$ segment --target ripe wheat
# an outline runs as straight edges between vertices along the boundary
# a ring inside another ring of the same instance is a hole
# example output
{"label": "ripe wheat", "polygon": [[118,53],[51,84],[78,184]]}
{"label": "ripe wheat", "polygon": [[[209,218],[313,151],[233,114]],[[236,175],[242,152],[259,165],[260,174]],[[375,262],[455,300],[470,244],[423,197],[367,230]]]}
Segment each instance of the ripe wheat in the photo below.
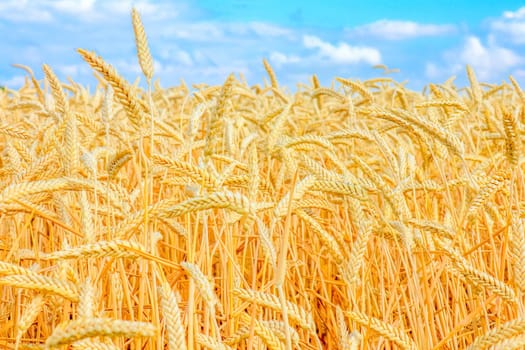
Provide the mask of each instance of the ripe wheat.
{"label": "ripe wheat", "polygon": [[[0,348],[145,349],[330,349],[450,349],[481,348],[510,349],[523,347],[525,291],[524,180],[522,165],[525,93],[513,77],[498,85],[480,82],[471,66],[465,70],[470,83],[464,90],[451,79],[417,92],[386,76],[360,81],[339,76],[327,87],[314,75],[291,93],[282,87],[269,59],[262,62],[269,81],[251,86],[235,72],[225,77],[223,85],[187,84],[163,88],[154,76],[156,67],[140,15],[134,8],[131,15],[138,61],[148,87],[125,80],[104,58],[82,48],[77,51],[94,71],[99,84],[92,92],[71,80],[62,83],[49,65],[42,65],[44,80],[38,81],[30,67],[15,65],[28,75],[21,89],[0,88]],[[385,73],[394,71],[379,65]]]}

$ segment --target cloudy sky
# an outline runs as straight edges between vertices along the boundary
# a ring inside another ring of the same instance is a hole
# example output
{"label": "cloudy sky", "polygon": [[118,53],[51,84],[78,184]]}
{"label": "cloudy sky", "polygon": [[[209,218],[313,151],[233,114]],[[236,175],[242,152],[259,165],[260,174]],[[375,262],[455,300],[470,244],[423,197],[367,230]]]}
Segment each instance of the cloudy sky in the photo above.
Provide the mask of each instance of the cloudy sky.
{"label": "cloudy sky", "polygon": [[68,77],[83,85],[96,86],[91,70],[76,52],[76,48],[94,50],[131,82],[141,75],[136,58],[130,11],[134,5],[141,14],[155,62],[155,76],[164,87],[176,85],[183,79],[189,84],[198,83],[221,84],[230,72],[242,73],[250,85],[262,83],[266,76],[261,62],[266,57],[276,71],[279,82],[293,92],[297,83],[308,83],[312,74],[317,74],[323,85],[330,85],[335,77],[365,79],[384,75],[383,70],[371,67],[380,64],[401,70],[390,75],[398,81],[406,81],[409,87],[418,90],[430,82],[440,83],[452,76],[457,76],[457,86],[466,85],[465,64],[472,65],[481,81],[498,83],[512,75],[525,87],[525,8],[522,1],[456,1],[452,0],[430,1],[385,0],[363,1],[339,0],[310,1],[306,0],[135,0],[0,0],[0,84],[16,89],[23,84],[25,72],[11,66],[14,62],[31,67],[39,80],[43,77],[42,64],[48,63],[63,81]]}

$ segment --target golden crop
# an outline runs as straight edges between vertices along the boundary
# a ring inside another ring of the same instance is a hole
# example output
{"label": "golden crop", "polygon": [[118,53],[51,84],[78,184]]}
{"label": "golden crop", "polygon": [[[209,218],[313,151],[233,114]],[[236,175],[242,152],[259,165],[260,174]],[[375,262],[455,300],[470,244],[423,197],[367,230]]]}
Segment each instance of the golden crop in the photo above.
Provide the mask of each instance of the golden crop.
{"label": "golden crop", "polygon": [[97,74],[100,84],[91,96],[80,84],[59,82],[51,67],[44,65],[45,83],[37,81],[28,67],[28,80],[20,90],[0,89],[0,348],[142,349],[342,349],[519,349],[525,347],[525,258],[523,152],[525,94],[514,79],[501,85],[479,84],[473,70],[467,67],[470,86],[460,90],[451,81],[431,85],[419,94],[388,78],[361,81],[337,78],[332,88],[321,87],[315,75],[310,86],[300,85],[294,95],[281,88],[269,62],[263,61],[270,83],[251,87],[231,74],[222,86],[197,85],[193,94],[185,84],[165,89],[153,82],[154,72],[145,32],[137,11],[132,13],[140,65],[148,84],[147,92],[131,84],[98,55],[83,49],[77,51]]}

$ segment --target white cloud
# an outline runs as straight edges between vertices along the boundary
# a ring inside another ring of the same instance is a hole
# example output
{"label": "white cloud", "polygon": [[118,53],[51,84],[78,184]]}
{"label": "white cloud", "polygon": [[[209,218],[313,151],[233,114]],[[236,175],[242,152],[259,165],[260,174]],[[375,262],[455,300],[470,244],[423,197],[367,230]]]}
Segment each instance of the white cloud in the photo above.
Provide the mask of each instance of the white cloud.
{"label": "white cloud", "polygon": [[300,58],[298,56],[294,55],[287,55],[280,52],[275,51],[270,54],[270,61],[278,67],[281,67],[282,65],[300,62]]}
{"label": "white cloud", "polygon": [[17,75],[19,76],[14,76],[4,81],[1,81],[0,84],[2,86],[4,86],[11,89],[17,89],[21,88],[24,84],[26,80],[26,76],[22,75]]}
{"label": "white cloud", "polygon": [[456,74],[464,70],[467,64],[472,66],[480,80],[484,81],[488,81],[499,78],[504,74],[509,74],[513,68],[515,68],[524,62],[523,58],[511,49],[500,46],[491,39],[486,45],[477,36],[469,36],[465,40],[463,45],[457,50],[450,50],[444,54],[444,63],[428,62],[426,65],[425,74],[429,79],[445,78],[451,75]]}
{"label": "white cloud", "polygon": [[96,0],[61,0],[59,1],[54,1],[49,3],[50,7],[62,12],[75,14],[81,12],[92,11]]}
{"label": "white cloud", "polygon": [[252,22],[248,24],[248,25],[252,31],[256,34],[260,36],[281,37],[288,37],[292,34],[291,30],[275,25],[262,22]]}
{"label": "white cloud", "polygon": [[79,73],[86,73],[87,69],[86,65],[82,64],[64,64],[66,65],[62,65],[51,67],[54,69],[58,72],[66,76],[73,77],[75,77],[79,75]]}
{"label": "white cloud", "polygon": [[134,75],[138,76],[142,74],[142,71],[140,66],[138,62],[125,59],[121,59],[114,62],[113,66],[117,69],[120,74],[127,75]]}
{"label": "white cloud", "polygon": [[336,45],[326,42],[315,36],[305,35],[303,38],[303,45],[309,49],[318,49],[318,53],[321,57],[326,58],[335,63],[342,64],[353,64],[362,62],[372,64],[379,64],[381,61],[381,56],[380,51],[372,47],[358,46],[351,46],[345,43],[339,43]]}
{"label": "white cloud", "polygon": [[408,39],[417,37],[445,35],[454,33],[456,31],[456,27],[452,25],[423,24],[411,21],[385,20],[380,20],[378,21],[361,26],[349,31],[351,33],[353,32],[359,35],[373,36],[389,40],[397,40]]}
{"label": "white cloud", "polygon": [[284,27],[279,26],[263,22],[245,22],[226,23],[211,21],[200,21],[198,22],[183,21],[179,22],[174,22],[160,29],[163,35],[167,37],[195,41],[230,41],[241,38],[257,40],[259,38],[284,38],[289,39],[293,38],[293,31]]}
{"label": "white cloud", "polygon": [[525,18],[525,7],[521,7],[516,11],[506,11],[503,13],[503,17],[507,19],[521,19]]}
{"label": "white cloud", "polygon": [[175,48],[176,47],[164,47],[155,55],[160,59],[166,62],[172,62],[188,66],[193,65],[193,60],[192,56],[188,51]]}
{"label": "white cloud", "polygon": [[428,78],[433,80],[436,79],[442,78],[442,71],[435,62],[427,62],[425,66],[425,76]]}
{"label": "white cloud", "polygon": [[193,65],[193,61],[189,53],[183,50],[177,50],[175,54],[175,60],[180,63],[184,65],[189,66]]}
{"label": "white cloud", "polygon": [[476,70],[480,76],[480,79],[488,79],[497,74],[505,71],[520,64],[522,61],[521,57],[511,50],[503,47],[498,46],[491,42],[487,47],[482,44],[480,39],[474,36],[470,36],[466,40],[462,50],[459,56],[459,60],[464,63],[472,65]]}
{"label": "white cloud", "polygon": [[121,16],[130,13],[131,8],[135,7],[143,17],[153,16],[157,19],[166,17],[173,18],[177,15],[176,7],[170,2],[154,2],[150,0],[107,0],[103,1],[91,0],[2,0],[0,3],[0,18],[15,22],[47,22],[60,19],[60,15],[67,15],[85,21],[98,21],[107,20],[116,15]]}
{"label": "white cloud", "polygon": [[4,19],[13,22],[50,22],[53,18],[52,14],[48,10],[39,8],[31,5],[28,0],[23,0],[19,1],[15,0],[5,0],[0,2],[0,19]]}
{"label": "white cloud", "polygon": [[212,22],[195,22],[189,23],[176,24],[162,28],[160,29],[162,34],[167,37],[173,38],[184,39],[194,41],[211,41],[218,40],[224,38],[224,30],[216,24]]}
{"label": "white cloud", "polygon": [[494,34],[498,36],[501,40],[509,40],[514,43],[519,44],[525,44],[525,7],[523,7],[515,12],[504,12],[503,16],[497,19],[490,22],[490,28]]}

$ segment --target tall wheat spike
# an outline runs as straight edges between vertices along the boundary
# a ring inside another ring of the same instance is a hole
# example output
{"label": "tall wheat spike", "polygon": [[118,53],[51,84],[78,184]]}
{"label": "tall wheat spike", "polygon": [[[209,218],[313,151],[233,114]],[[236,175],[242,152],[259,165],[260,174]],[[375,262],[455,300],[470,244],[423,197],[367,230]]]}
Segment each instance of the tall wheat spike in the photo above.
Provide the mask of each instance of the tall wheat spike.
{"label": "tall wheat spike", "polygon": [[141,17],[134,7],[132,10],[132,22],[135,35],[135,41],[140,65],[143,73],[147,80],[151,81],[154,73],[153,60],[150,52],[146,34],[143,26]]}

